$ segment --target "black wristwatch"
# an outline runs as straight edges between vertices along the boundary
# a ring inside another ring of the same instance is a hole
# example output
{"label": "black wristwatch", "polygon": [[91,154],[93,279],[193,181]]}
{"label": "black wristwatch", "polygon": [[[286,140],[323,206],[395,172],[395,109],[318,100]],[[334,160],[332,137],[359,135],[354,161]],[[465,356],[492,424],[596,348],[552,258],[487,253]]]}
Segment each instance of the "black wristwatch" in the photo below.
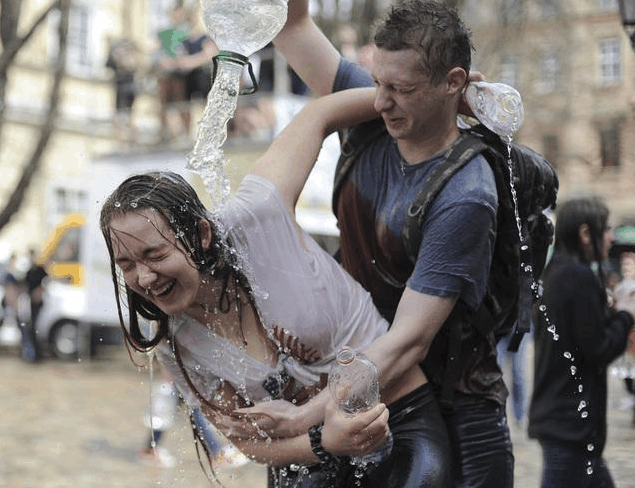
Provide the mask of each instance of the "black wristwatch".
{"label": "black wristwatch", "polygon": [[315,455],[319,458],[322,463],[338,463],[337,457],[327,452],[323,447],[321,443],[323,423],[318,423],[309,428],[308,433],[312,450]]}

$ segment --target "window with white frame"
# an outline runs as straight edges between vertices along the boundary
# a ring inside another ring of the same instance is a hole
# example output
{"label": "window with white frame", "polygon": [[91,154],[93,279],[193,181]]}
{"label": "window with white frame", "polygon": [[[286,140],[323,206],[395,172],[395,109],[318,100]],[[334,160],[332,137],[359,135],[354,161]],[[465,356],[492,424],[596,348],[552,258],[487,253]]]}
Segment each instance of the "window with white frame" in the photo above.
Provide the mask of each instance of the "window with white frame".
{"label": "window with white frame", "polygon": [[50,220],[49,225],[56,225],[62,218],[71,213],[82,213],[86,214],[88,210],[88,199],[87,192],[82,190],[62,187],[56,187],[53,192],[53,207],[50,213]]}
{"label": "window with white frame", "polygon": [[561,69],[558,54],[556,50],[552,48],[549,48],[542,51],[539,58],[537,91],[541,94],[546,94],[554,92],[557,88],[559,83]]}
{"label": "window with white frame", "polygon": [[[86,2],[73,2],[70,9],[67,43],[66,70],[73,76],[88,77],[99,73],[103,68],[99,55],[99,37],[101,33],[97,27],[99,23],[97,19],[98,13],[93,5]],[[60,10],[53,10],[49,17],[49,39],[48,58],[52,62],[56,59],[59,51],[59,42],[58,31],[60,19]]]}
{"label": "window with white frame", "polygon": [[600,41],[598,46],[599,66],[599,84],[604,85],[620,83],[622,78],[621,45],[620,39],[614,38]]}

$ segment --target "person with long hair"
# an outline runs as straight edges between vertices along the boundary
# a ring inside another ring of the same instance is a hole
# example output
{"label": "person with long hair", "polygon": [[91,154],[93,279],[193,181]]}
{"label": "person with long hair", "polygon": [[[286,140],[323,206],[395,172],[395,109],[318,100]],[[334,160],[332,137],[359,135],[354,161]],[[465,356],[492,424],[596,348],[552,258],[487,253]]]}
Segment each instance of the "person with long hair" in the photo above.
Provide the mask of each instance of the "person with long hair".
{"label": "person with long hair", "polygon": [[554,251],[543,275],[544,284],[543,307],[536,315],[533,395],[530,403],[528,433],[530,437],[539,440],[542,449],[543,463],[541,487],[598,487],[609,488],[614,486],[609,470],[602,456],[607,437],[607,366],[625,350],[629,332],[633,326],[635,314],[635,296],[618,296],[613,309],[609,308],[602,262],[606,259],[612,239],[607,206],[598,198],[576,198],[561,204],[557,212]]}
{"label": "person with long hair", "polygon": [[[295,204],[327,134],[346,125],[375,117],[372,88],[337,93],[312,102],[290,123],[243,180],[236,194],[212,213],[205,208],[191,186],[176,173],[158,172],[132,176],[122,183],[103,204],[100,225],[109,249],[121,323],[128,346],[141,351],[155,350],[161,363],[170,371],[188,405],[201,410],[245,455],[270,466],[270,486],[449,487],[451,473],[448,435],[430,385],[419,366],[414,364],[397,377],[386,376],[384,348],[391,347],[395,334],[376,309],[369,294],[295,222]],[[338,351],[345,347],[364,351],[378,366],[382,403],[363,413],[352,415],[341,412],[325,388],[327,375]],[[261,402],[275,405],[281,415],[269,418],[274,422],[287,420],[295,428],[271,438],[259,427],[244,435],[252,426],[248,407]],[[394,442],[390,456],[380,463],[369,465],[362,479],[346,459],[378,450],[386,441],[389,427]],[[158,322],[157,333],[149,337],[141,333],[139,317]],[[241,434],[232,438],[229,426],[233,422]],[[121,309],[128,308],[128,327]],[[291,464],[305,465],[299,470],[290,469]]]}

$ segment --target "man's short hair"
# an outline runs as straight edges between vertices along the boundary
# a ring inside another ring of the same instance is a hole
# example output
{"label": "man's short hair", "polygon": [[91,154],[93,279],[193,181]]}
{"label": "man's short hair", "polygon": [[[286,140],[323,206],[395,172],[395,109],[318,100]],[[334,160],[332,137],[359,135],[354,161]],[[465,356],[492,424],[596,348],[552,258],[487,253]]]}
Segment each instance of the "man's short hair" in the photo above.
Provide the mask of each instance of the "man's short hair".
{"label": "man's short hair", "polygon": [[453,67],[461,67],[469,74],[471,62],[471,52],[473,48],[471,41],[471,32],[459,18],[456,9],[435,1],[409,0],[393,6],[385,20],[378,26],[374,39],[375,45],[379,48],[394,51],[412,48],[420,52],[421,68],[424,74],[428,76],[433,85],[438,84]]}

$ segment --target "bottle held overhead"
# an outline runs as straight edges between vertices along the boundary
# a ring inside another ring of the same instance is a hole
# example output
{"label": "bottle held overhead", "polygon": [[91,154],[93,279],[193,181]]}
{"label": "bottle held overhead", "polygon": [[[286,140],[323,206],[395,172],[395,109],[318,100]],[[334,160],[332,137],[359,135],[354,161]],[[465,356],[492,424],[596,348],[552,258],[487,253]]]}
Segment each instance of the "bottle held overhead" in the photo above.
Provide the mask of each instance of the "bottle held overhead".
{"label": "bottle held overhead", "polygon": [[524,109],[521,97],[518,91],[511,86],[501,83],[495,83],[480,81],[470,83],[465,90],[465,98],[476,117],[482,124],[505,140],[511,140],[522,124],[524,117]]}

